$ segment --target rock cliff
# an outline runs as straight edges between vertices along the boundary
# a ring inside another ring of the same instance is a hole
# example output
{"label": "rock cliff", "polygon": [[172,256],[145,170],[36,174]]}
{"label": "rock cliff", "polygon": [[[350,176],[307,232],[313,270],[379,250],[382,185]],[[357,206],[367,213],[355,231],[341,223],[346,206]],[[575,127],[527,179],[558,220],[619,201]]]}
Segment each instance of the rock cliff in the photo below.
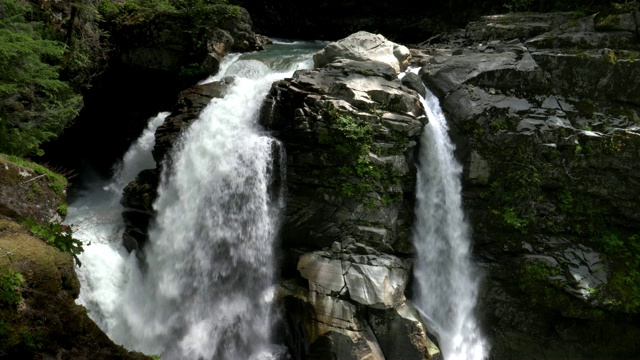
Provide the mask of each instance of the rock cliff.
{"label": "rock cliff", "polygon": [[640,279],[637,275],[640,228],[637,160],[640,155],[640,83],[640,66],[636,3],[615,13],[579,17],[571,13],[541,14],[513,14],[489,16],[468,25],[464,31],[449,35],[447,41],[414,51],[415,56],[425,55],[420,72],[422,79],[439,98],[453,128],[458,145],[458,154],[464,165],[464,202],[472,223],[476,257],[487,272],[479,309],[484,319],[495,359],[630,358],[640,351],[636,340],[640,332],[637,316],[640,309]]}
{"label": "rock cliff", "polygon": [[408,65],[408,48],[390,42],[380,35],[358,32],[327,47],[314,55],[315,69],[297,71],[292,78],[275,83],[264,105],[263,122],[283,143],[287,153],[287,205],[282,234],[284,256],[279,297],[285,311],[285,324],[290,350],[296,359],[429,359],[439,356],[439,351],[426,332],[417,311],[405,297],[411,273],[410,238],[415,180],[414,153],[418,136],[427,120],[416,89],[423,90],[413,82],[398,80],[398,73]]}

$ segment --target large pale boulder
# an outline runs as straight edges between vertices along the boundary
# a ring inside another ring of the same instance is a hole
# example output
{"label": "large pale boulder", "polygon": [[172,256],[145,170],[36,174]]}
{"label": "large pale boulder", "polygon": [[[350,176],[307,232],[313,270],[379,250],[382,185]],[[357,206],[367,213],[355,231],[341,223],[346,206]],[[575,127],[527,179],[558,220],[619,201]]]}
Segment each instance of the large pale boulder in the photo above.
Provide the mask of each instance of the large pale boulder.
{"label": "large pale boulder", "polygon": [[375,61],[385,63],[389,65],[398,73],[405,70],[407,68],[410,55],[408,48],[390,41],[380,34],[373,34],[365,31],[361,31],[351,35],[346,38],[330,44],[322,50],[315,54],[313,58],[315,67],[322,67],[337,60],[346,59],[360,61]]}
{"label": "large pale boulder", "polygon": [[[323,294],[336,296],[343,295],[357,303],[378,308],[388,308],[396,306],[405,301],[404,292],[408,282],[408,266],[406,262],[392,255],[382,254],[351,255],[343,254],[339,256],[335,253],[324,251],[303,254],[297,266],[301,276],[309,281],[309,290]],[[346,249],[355,250],[363,245],[350,245]]]}

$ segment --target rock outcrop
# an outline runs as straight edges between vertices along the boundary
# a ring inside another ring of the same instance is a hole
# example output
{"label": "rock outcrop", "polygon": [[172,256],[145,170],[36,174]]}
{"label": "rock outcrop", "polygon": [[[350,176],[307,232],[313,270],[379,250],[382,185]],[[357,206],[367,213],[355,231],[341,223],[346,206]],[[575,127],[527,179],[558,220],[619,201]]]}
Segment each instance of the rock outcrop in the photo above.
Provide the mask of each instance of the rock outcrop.
{"label": "rock outcrop", "polygon": [[61,222],[66,214],[66,205],[65,201],[67,181],[63,176],[55,174],[38,164],[22,161],[20,165],[4,155],[0,155],[0,215],[18,219],[25,219],[30,218],[41,223]]}
{"label": "rock outcrop", "polygon": [[417,92],[398,79],[398,73],[409,56],[405,47],[390,42],[380,35],[360,32],[330,45],[314,55],[315,69],[297,71],[292,78],[276,82],[265,102],[262,121],[283,143],[287,153],[287,176],[288,196],[282,234],[285,257],[282,271],[285,281],[280,285],[279,298],[284,307],[289,346],[295,359],[320,359],[333,358],[354,359],[431,359],[439,355],[437,347],[429,338],[417,312],[405,296],[411,271],[409,255],[412,251],[410,237],[415,179],[414,154],[417,138],[427,120]]}
{"label": "rock outcrop", "polygon": [[[10,218],[0,215],[0,281],[2,285],[0,292],[0,357],[6,359],[85,359],[89,358],[106,359],[152,359],[142,354],[129,352],[112,342],[87,315],[86,309],[74,302],[80,291],[80,284],[75,273],[73,259],[70,253],[62,252],[43,241],[30,235],[28,230]],[[10,288],[7,281],[13,281]]]}
{"label": "rock outcrop", "polygon": [[[77,248],[72,250],[56,244],[54,229],[43,233],[43,229],[53,229],[48,223],[62,221],[66,213],[65,195],[66,179],[37,164],[0,154],[0,359],[84,359],[88,358],[111,359],[150,359],[142,354],[129,352],[113,343],[88,316],[85,308],[74,303],[80,292],[80,283],[75,272],[73,254]],[[47,237],[48,242],[35,236],[35,232]]]}
{"label": "rock outcrop", "polygon": [[[88,160],[92,167],[110,177],[111,166],[120,159],[131,142],[138,137],[146,125],[146,120],[161,111],[169,110],[174,102],[177,93],[205,78],[216,73],[222,58],[229,52],[243,52],[260,50],[270,40],[253,32],[251,19],[246,10],[237,6],[202,3],[203,8],[154,9],[143,6],[129,6],[121,2],[110,2],[115,9],[115,15],[107,10],[102,10],[105,21],[100,23],[100,32],[108,35],[108,42],[103,38],[102,50],[109,53],[94,61],[109,62],[101,75],[95,74],[90,88],[83,92],[85,106],[74,123],[59,140],[46,148],[47,161],[66,168],[77,169],[85,167],[81,160]],[[83,38],[73,42],[82,43],[87,39]],[[100,134],[100,136],[87,136],[87,134]]]}
{"label": "rock outcrop", "polygon": [[640,329],[635,319],[640,311],[639,245],[640,221],[640,173],[635,165],[640,154],[640,68],[637,26],[632,20],[635,11],[620,14],[596,15],[580,18],[572,14],[511,14],[486,17],[448,38],[446,42],[413,52],[419,59],[421,78],[439,98],[450,122],[458,147],[457,154],[464,164],[464,202],[472,223],[476,257],[487,272],[480,305],[492,347],[492,359],[631,358],[640,351],[637,339]]}
{"label": "rock outcrop", "polygon": [[199,78],[217,72],[221,59],[230,52],[243,52],[261,50],[264,44],[270,41],[268,38],[255,34],[252,29],[252,22],[248,12],[243,8],[224,5],[206,7],[207,14],[195,14],[189,11],[147,11],[141,9],[123,19],[118,29],[114,31],[115,40],[119,45],[119,55],[122,63],[133,67],[171,72],[188,70]]}

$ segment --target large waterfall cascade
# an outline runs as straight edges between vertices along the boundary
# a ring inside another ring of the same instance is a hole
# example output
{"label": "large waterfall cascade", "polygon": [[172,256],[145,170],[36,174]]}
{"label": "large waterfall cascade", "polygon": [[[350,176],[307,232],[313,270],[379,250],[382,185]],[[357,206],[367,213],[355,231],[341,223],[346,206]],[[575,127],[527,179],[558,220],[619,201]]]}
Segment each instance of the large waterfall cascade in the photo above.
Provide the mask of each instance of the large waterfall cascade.
{"label": "large waterfall cascade", "polygon": [[422,99],[429,121],[423,132],[421,140],[416,193],[416,221],[414,231],[414,245],[416,252],[414,275],[416,283],[415,302],[428,323],[438,335],[441,349],[446,360],[482,360],[487,356],[488,346],[481,333],[474,314],[478,289],[477,273],[470,259],[470,238],[466,221],[462,210],[461,179],[462,167],[454,157],[454,146],[448,136],[448,127],[437,98],[427,89],[427,99]]}
{"label": "large waterfall cascade", "polygon": [[274,359],[285,350],[271,342],[275,236],[283,199],[269,197],[282,191],[269,192],[274,175],[273,156],[283,156],[274,140],[265,133],[256,122],[262,101],[273,82],[291,75],[296,69],[312,66],[311,54],[321,48],[321,44],[276,42],[266,52],[227,56],[219,73],[204,83],[232,75],[235,79],[224,98],[212,100],[199,117],[181,137],[171,156],[170,170],[164,170],[154,208],[157,212],[156,220],[149,230],[149,242],[145,245],[146,261],[145,271],[140,271],[135,254],[127,254],[120,244],[123,228],[118,201],[122,189],[140,170],[154,166],[149,154],[153,144],[153,131],[168,114],[164,113],[151,121],[149,127],[138,143],[131,148],[117,169],[115,179],[95,186],[70,206],[67,222],[74,225],[75,235],[86,244],[81,259],[83,266],[77,270],[83,287],[79,302],[86,306],[90,315],[111,339],[129,349],[160,355],[164,359],[190,359],[261,360]]}

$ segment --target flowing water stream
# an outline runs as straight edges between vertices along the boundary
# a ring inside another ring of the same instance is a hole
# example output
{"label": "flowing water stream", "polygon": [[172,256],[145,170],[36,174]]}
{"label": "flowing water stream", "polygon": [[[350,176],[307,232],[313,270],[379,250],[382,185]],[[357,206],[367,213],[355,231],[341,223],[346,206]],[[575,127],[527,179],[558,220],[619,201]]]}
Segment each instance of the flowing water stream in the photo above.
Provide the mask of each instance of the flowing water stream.
{"label": "flowing water stream", "polygon": [[416,282],[416,304],[432,328],[438,335],[442,352],[446,360],[483,360],[487,354],[487,345],[481,334],[474,312],[477,298],[478,284],[477,272],[470,259],[470,239],[467,224],[462,210],[461,185],[462,166],[454,158],[454,146],[448,136],[448,127],[437,98],[427,89],[427,96],[423,103],[428,115],[429,123],[423,131],[420,150],[416,194],[416,222],[414,230],[414,245],[416,250],[414,274]]}
{"label": "flowing water stream", "polygon": [[280,176],[274,168],[274,157],[284,156],[276,141],[267,135],[256,122],[262,101],[273,82],[291,75],[295,69],[311,66],[311,54],[321,48],[320,44],[278,42],[265,52],[227,56],[218,75],[204,81],[213,81],[233,75],[234,81],[224,98],[212,100],[181,138],[171,155],[171,166],[165,167],[154,208],[157,212],[156,220],[149,230],[149,242],[145,245],[146,265],[141,272],[136,255],[126,253],[120,242],[123,226],[118,202],[122,188],[142,169],[155,166],[149,154],[153,144],[153,130],[168,116],[164,112],[152,121],[140,140],[129,151],[117,168],[115,179],[97,184],[70,205],[67,223],[74,224],[75,236],[85,241],[85,253],[80,257],[83,265],[78,271],[82,286],[79,302],[86,306],[91,316],[113,340],[129,349],[160,355],[164,359],[222,359],[227,360],[276,359],[285,351],[271,340],[273,281],[275,265],[274,242],[283,201],[280,191],[270,191],[274,178]]}

